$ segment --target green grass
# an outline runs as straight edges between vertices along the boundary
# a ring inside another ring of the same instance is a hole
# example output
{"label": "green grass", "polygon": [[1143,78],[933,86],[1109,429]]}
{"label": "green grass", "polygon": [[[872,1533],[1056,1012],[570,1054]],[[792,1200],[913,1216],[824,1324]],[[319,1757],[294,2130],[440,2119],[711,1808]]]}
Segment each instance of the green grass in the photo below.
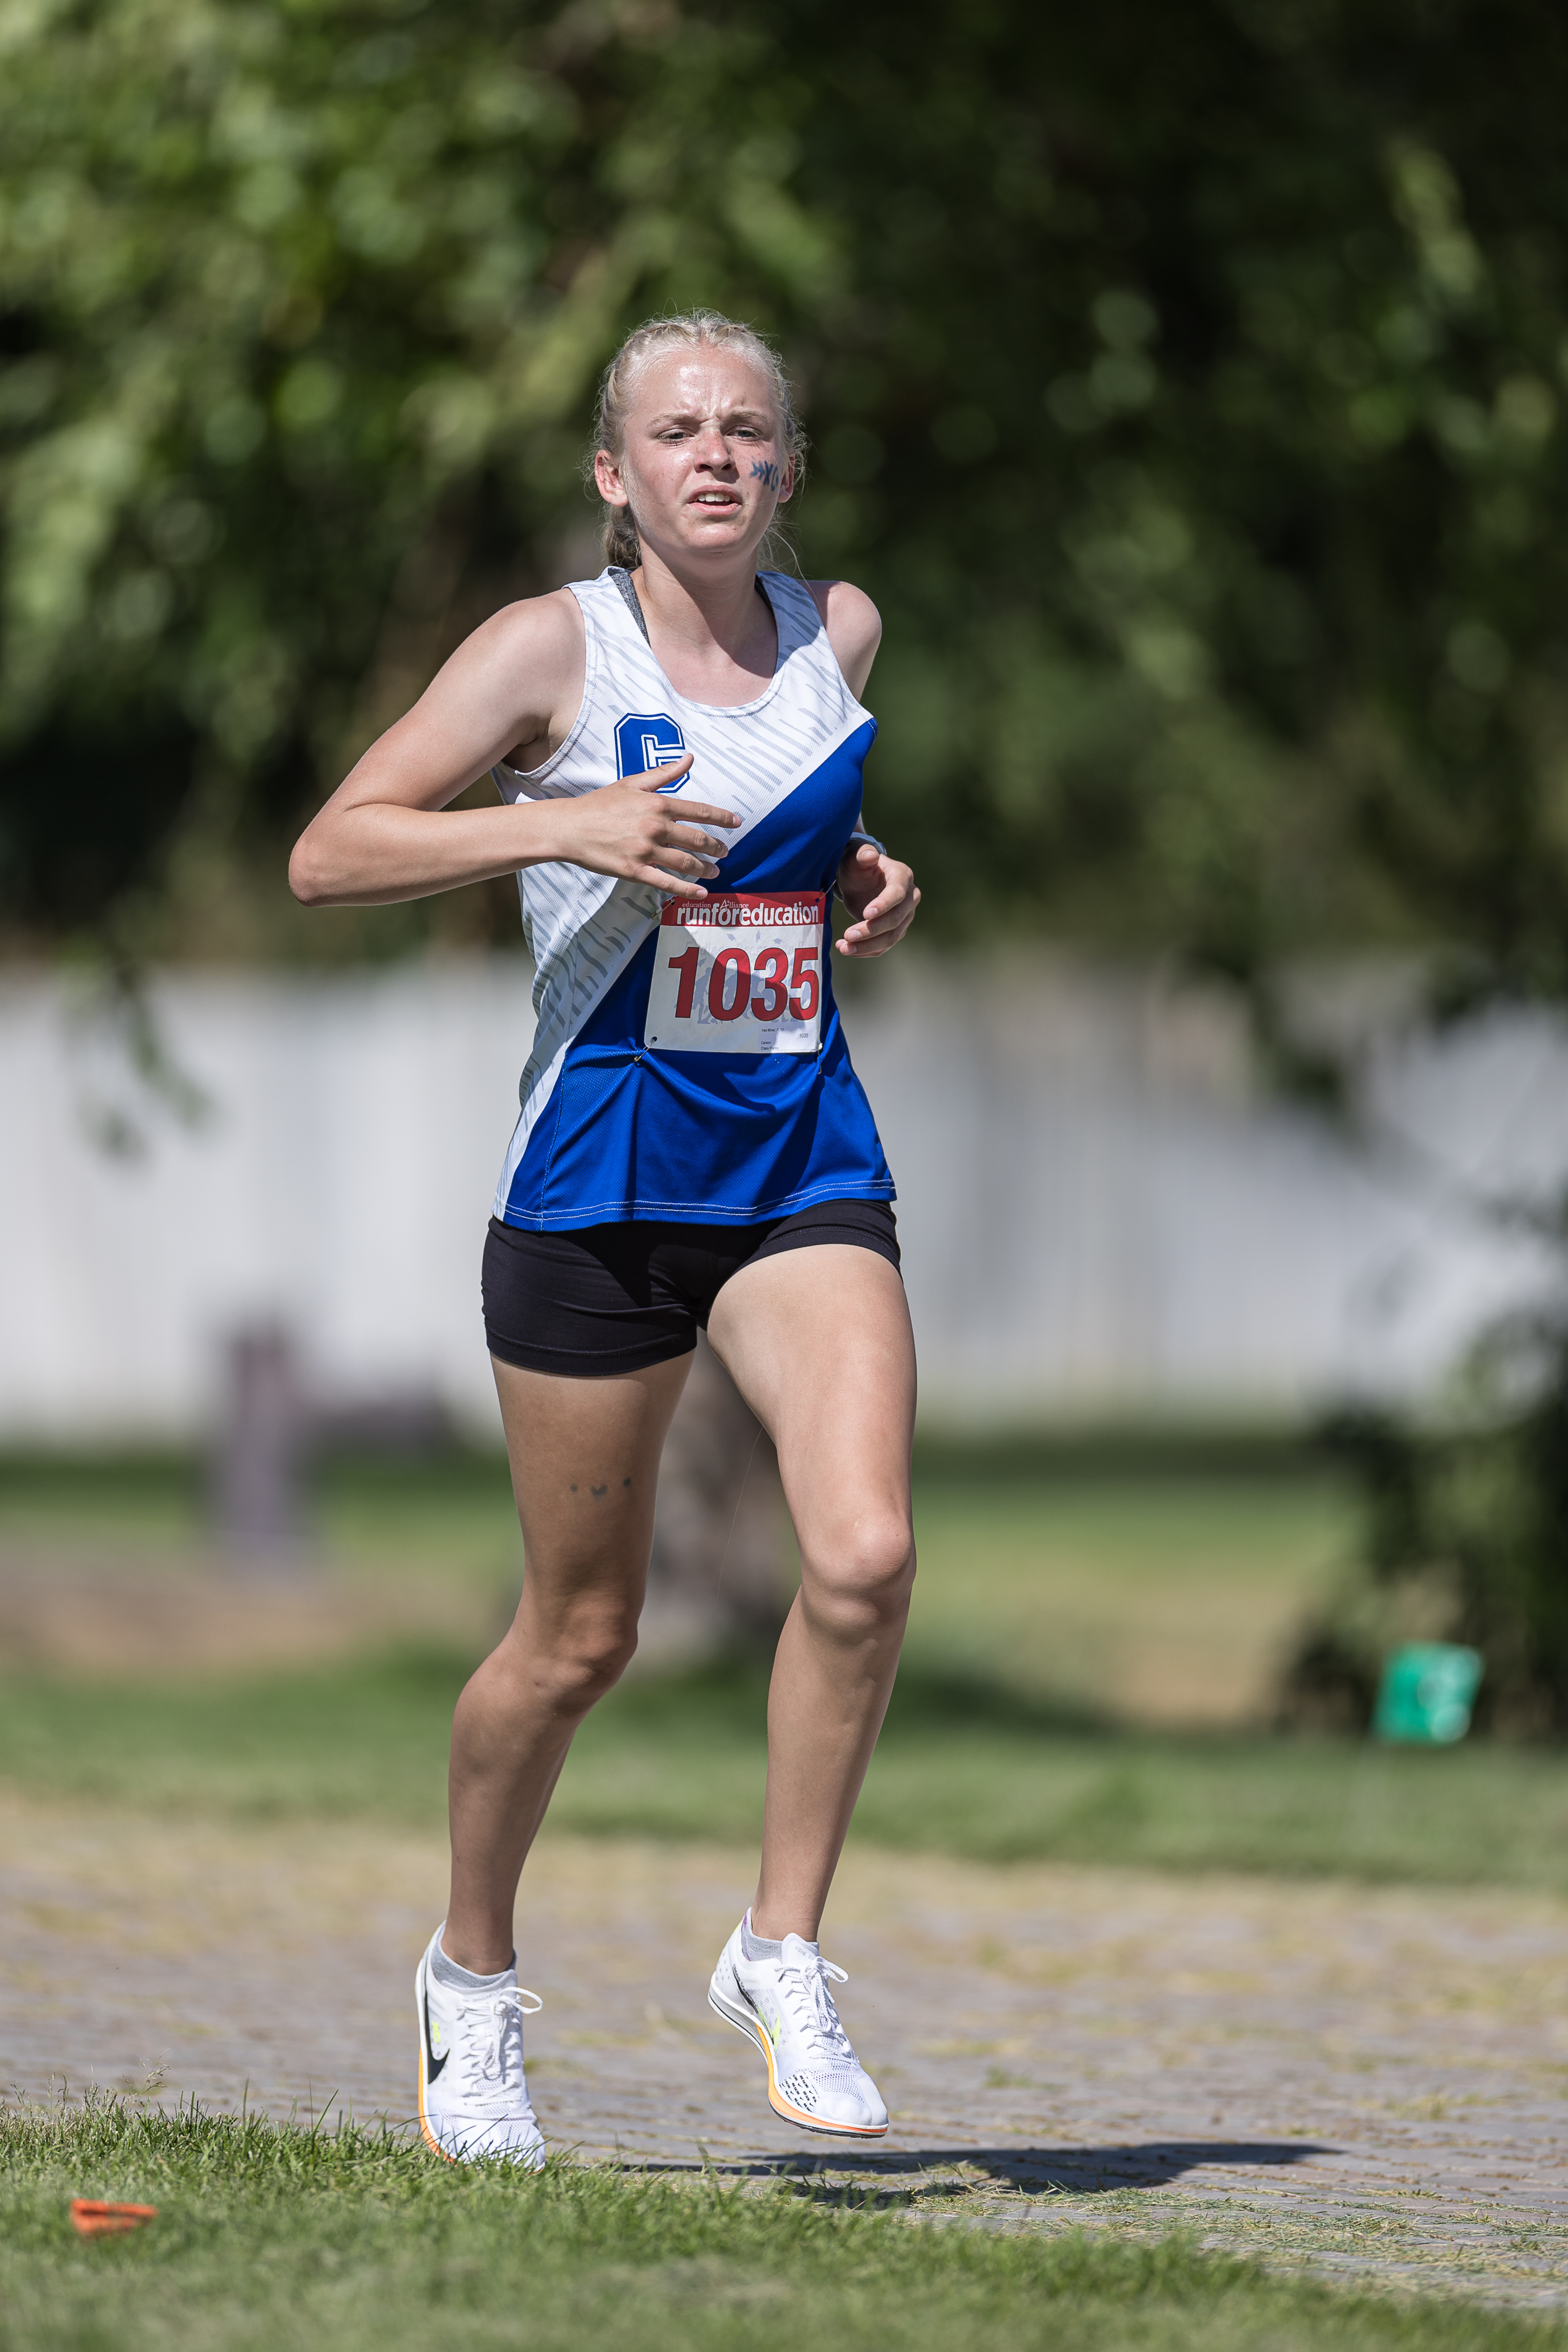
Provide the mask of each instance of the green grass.
{"label": "green grass", "polygon": [[[1446,1753],[1388,1753],[1323,1741],[1135,1728],[1162,1713],[1235,1719],[1241,1693],[1261,1708],[1271,1659],[1353,1543],[1352,1507],[1343,1486],[1300,1461],[1078,1465],[998,1454],[927,1457],[916,1484],[921,1567],[905,1666],[856,1822],[858,1839],[996,1860],[1039,1858],[1568,1888],[1568,1759],[1555,1752],[1474,1746]],[[442,1822],[448,1714],[468,1660],[394,1659],[260,1680],[103,1687],[15,1676],[0,1684],[0,1780],[37,1791],[234,1815],[355,1814],[436,1827]],[[555,1828],[679,1839],[756,1837],[764,1767],[761,1675],[743,1665],[624,1685],[584,1726],[551,1812]],[[338,1559],[382,1573],[405,1568],[498,1584],[518,1573],[516,1530],[503,1463],[458,1455],[428,1463],[329,1463],[318,1478],[318,1506]],[[199,1483],[189,1462],[26,1462],[0,1459],[0,1538],[63,1540],[96,1528],[127,1550],[199,1526]]]}
{"label": "green grass", "polygon": [[[383,1572],[389,1567],[514,1585],[521,1571],[521,1547],[504,1455],[456,1452],[430,1456],[330,1458],[317,1465],[306,1490],[306,1528],[338,1565]],[[37,1550],[89,1547],[99,1559],[110,1548],[133,1570],[155,1555],[195,1551],[210,1539],[205,1476],[198,1460],[178,1454],[86,1456],[64,1454],[0,1454],[0,1540]]]}
{"label": "green grass", "polygon": [[[1480,1745],[1440,1752],[1382,1751],[1324,1740],[1136,1735],[1073,1723],[1005,1687],[910,1669],[901,1678],[855,1823],[856,1839],[996,1861],[1045,1859],[1568,1889],[1568,1759],[1556,1751]],[[358,1814],[437,1829],[444,1818],[446,1738],[463,1662],[415,1658],[247,1683],[110,1687],[17,1679],[0,1685],[0,1780],[40,1795],[105,1799],[136,1808],[247,1817]],[[551,1811],[552,1827],[588,1833],[751,1841],[759,1833],[764,1765],[763,1671],[746,1664],[622,1686],[581,1731]]]}
{"label": "green grass", "polygon": [[[1184,2236],[1147,2243],[1051,2231],[1044,2230],[968,2228],[913,2212],[861,2210],[845,2193],[807,2181],[678,2183],[565,2166],[521,2179],[498,2167],[449,2168],[398,2139],[353,2129],[307,2134],[261,2123],[106,2106],[0,2117],[0,2347],[6,2352],[274,2351],[374,2352],[524,2346],[531,2352],[720,2352],[815,2339],[843,2352],[1561,2352],[1566,2331],[1453,2303],[1395,2304],[1274,2276],[1252,2263],[1203,2254]],[[73,2192],[157,2205],[158,2219],[131,2238],[79,2242],[66,2213]]]}
{"label": "green grass", "polygon": [[918,1664],[995,1676],[1022,1690],[1141,1720],[1266,1718],[1280,1664],[1302,1622],[1355,1548],[1355,1501],[1341,1478],[1302,1468],[1273,1475],[1205,1472],[1075,1475],[986,1475],[978,1465],[960,1474],[930,1468],[916,1482],[916,1523],[920,1562],[907,1655]]}
{"label": "green grass", "polygon": [[[1161,1456],[1152,1465],[986,1451],[930,1453],[916,1474],[916,1517],[921,1563],[910,1627],[910,1656],[916,1664],[991,1675],[1039,1696],[1141,1719],[1231,1721],[1266,1716],[1278,1664],[1298,1627],[1354,1545],[1354,1505],[1342,1482],[1304,1461],[1211,1463],[1201,1453],[1184,1471]],[[338,1573],[514,1591],[521,1571],[521,1546],[504,1459],[463,1453],[419,1460],[335,1458],[317,1465],[308,1516],[316,1540]],[[30,1561],[86,1551],[100,1570],[119,1559],[132,1574],[159,1561],[200,1565],[205,1537],[199,1466],[179,1457],[0,1457],[0,1547],[17,1547]]]}

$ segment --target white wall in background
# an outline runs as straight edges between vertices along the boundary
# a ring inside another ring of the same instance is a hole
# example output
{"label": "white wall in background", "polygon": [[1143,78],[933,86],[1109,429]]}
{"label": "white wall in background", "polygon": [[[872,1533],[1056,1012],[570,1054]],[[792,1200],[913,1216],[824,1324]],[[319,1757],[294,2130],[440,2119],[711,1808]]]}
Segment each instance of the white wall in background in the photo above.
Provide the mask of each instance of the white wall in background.
{"label": "white wall in background", "polygon": [[[464,1417],[497,1429],[479,1307],[479,1260],[494,1184],[517,1108],[517,1079],[533,1032],[527,965],[500,959],[323,979],[267,974],[176,974],[155,989],[157,1029],[172,1061],[211,1101],[210,1118],[186,1128],[128,1070],[121,1034],[75,1007],[68,989],[44,982],[0,982],[0,1095],[6,1131],[0,1151],[0,1433],[71,1436],[90,1432],[190,1432],[208,1416],[221,1335],[244,1321],[276,1316],[295,1329],[316,1382],[328,1396],[433,1382]],[[110,1157],[90,1135],[121,1107],[147,1143],[142,1157]]]}
{"label": "white wall in background", "polygon": [[944,966],[910,961],[857,1004],[852,1033],[895,1173],[927,1411],[946,1422],[1081,1412],[1218,1412],[1268,1416],[1348,1399],[1428,1391],[1450,1372],[1470,1337],[1509,1303],[1540,1297],[1556,1271],[1547,1252],[1481,1209],[1482,1199],[1522,1186],[1542,1189],[1568,1173],[1568,1031],[1531,1015],[1487,1018],[1438,1043],[1375,1021],[1375,985],[1351,986],[1348,1011],[1371,1029],[1360,1140],[1259,1087],[1240,1012],[1224,999],[1160,980],[1021,960]]}
{"label": "white wall in background", "polygon": [[[1386,1034],[1372,1058],[1368,1092],[1381,1144],[1368,1151],[1257,1090],[1237,1020],[1218,1000],[1039,959],[944,961],[908,953],[858,979],[846,1021],[900,1187],[899,1218],[921,1356],[922,1409],[931,1421],[987,1423],[1078,1413],[1286,1413],[1351,1394],[1411,1392],[1440,1380],[1468,1336],[1506,1301],[1539,1295],[1552,1270],[1539,1246],[1479,1214],[1473,1195],[1556,1179],[1568,1166],[1568,1041],[1540,1017],[1489,1017],[1437,1044]],[[276,1316],[296,1329],[318,1389],[328,1397],[432,1385],[476,1432],[498,1431],[479,1312],[479,1253],[532,1026],[526,965],[500,957],[349,975],[174,974],[154,991],[161,1041],[213,1106],[206,1120],[185,1127],[127,1064],[121,1034],[60,980],[11,974],[0,985],[0,1439],[189,1433],[209,1416],[220,1336],[241,1322]],[[113,1155],[100,1139],[118,1125],[142,1150]]]}

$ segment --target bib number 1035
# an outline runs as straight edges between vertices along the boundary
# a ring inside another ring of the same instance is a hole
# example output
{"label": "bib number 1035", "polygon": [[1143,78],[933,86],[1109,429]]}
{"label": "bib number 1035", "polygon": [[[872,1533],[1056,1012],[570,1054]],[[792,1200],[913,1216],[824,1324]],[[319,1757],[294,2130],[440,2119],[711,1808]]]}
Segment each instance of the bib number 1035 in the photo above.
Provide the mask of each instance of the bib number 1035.
{"label": "bib number 1035", "polygon": [[658,927],[644,1043],[649,1048],[667,1052],[816,1053],[821,1032],[822,953],[826,919],[826,894],[728,893],[667,904]]}

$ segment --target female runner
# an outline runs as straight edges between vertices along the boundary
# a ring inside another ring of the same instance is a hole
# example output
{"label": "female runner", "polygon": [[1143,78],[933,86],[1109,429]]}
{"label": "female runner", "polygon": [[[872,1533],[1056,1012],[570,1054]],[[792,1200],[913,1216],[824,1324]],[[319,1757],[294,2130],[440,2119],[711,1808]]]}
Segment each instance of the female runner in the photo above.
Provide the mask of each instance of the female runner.
{"label": "female runner", "polygon": [[[885,1160],[839,1026],[826,960],[828,893],[847,902],[843,956],[880,955],[904,936],[920,900],[910,871],[860,831],[861,770],[876,725],[859,703],[880,635],[877,610],[855,587],[757,570],[758,551],[798,478],[802,441],[778,358],[749,328],[704,312],[647,324],[628,338],[604,378],[594,457],[609,567],[599,577],[501,610],[462,644],[413,709],[371,748],[297,844],[290,884],[310,905],[391,903],[516,871],[536,974],[537,1029],[484,1255],[483,1303],[526,1553],[517,1619],[458,1699],[450,1757],[451,1900],[416,1972],[419,2117],[426,2143],[447,2157],[543,2161],[524,2069],[512,1920],[519,1878],[577,1726],[632,1656],[650,1554],[658,1465],[700,1325],[774,1443],[800,1547],[801,1579],[772,1672],[763,1847],[755,1898],[719,1957],[710,2001],[762,2050],[773,2111],[805,2128],[862,2138],[885,2132],[888,2111],[838,2021],[817,1927],[893,1681],[915,1571],[908,1477],[916,1373]],[[504,804],[460,812],[447,804],[490,770]]]}

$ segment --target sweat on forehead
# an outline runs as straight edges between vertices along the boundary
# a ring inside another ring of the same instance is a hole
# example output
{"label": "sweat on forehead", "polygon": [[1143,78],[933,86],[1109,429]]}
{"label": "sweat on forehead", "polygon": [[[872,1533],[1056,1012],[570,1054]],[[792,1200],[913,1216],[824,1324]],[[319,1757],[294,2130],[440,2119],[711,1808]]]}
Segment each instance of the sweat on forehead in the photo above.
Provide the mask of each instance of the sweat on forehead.
{"label": "sweat on forehead", "polygon": [[744,353],[722,351],[675,351],[657,349],[642,356],[634,365],[627,388],[626,413],[668,412],[718,416],[741,411],[764,415],[782,427],[783,415],[769,375]]}
{"label": "sweat on forehead", "polygon": [[673,385],[685,371],[699,372],[706,383],[728,378],[727,394],[731,396],[742,380],[763,395],[775,417],[787,452],[798,458],[803,452],[788,381],[776,353],[752,328],[712,312],[698,311],[647,323],[628,336],[610,363],[602,381],[594,444],[617,457],[624,446],[625,425],[635,401],[639,406],[647,394],[649,372],[656,368]]}

